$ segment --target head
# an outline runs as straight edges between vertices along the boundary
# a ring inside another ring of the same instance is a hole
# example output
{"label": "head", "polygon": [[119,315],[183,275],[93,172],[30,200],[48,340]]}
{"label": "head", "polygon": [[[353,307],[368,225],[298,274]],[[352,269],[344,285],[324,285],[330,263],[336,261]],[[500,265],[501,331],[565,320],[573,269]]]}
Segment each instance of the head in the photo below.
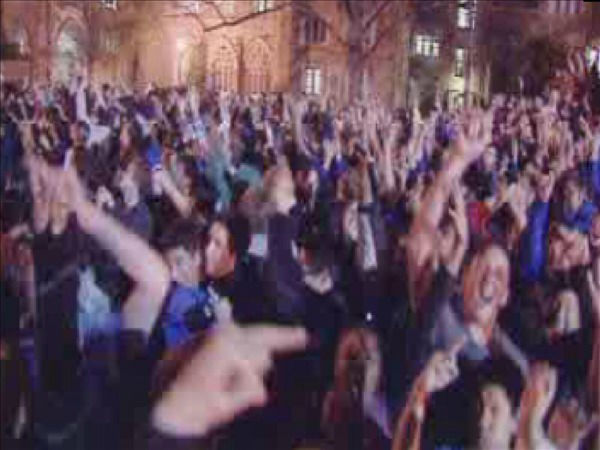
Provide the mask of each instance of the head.
{"label": "head", "polygon": [[126,207],[129,208],[136,206],[140,200],[142,187],[149,182],[149,174],[144,162],[136,155],[131,154],[124,157],[120,164],[115,181]]}
{"label": "head", "polygon": [[493,383],[485,384],[481,391],[480,398],[480,414],[478,424],[478,448],[485,449],[510,449],[510,445],[512,437],[516,431],[517,425],[509,395],[504,387],[498,384]]}
{"label": "head", "polygon": [[226,277],[234,272],[238,260],[244,256],[248,248],[250,240],[250,229],[248,221],[244,218],[240,216],[234,216],[230,217],[221,217],[216,219],[210,227],[209,231],[205,257],[206,261],[206,273],[210,278],[219,279]]}
{"label": "head", "polygon": [[478,251],[467,266],[463,275],[462,285],[464,302],[463,307],[466,321],[477,325],[484,329],[490,330],[494,325],[499,312],[507,305],[509,292],[510,270],[509,258],[505,250],[496,244],[488,244]]}
{"label": "head", "polygon": [[170,269],[172,280],[183,285],[190,286],[197,286],[204,278],[203,256],[204,246],[204,234],[200,227],[192,221],[186,220],[181,220],[172,224],[163,235],[160,240],[160,245],[164,257]]}
{"label": "head", "polygon": [[88,139],[90,131],[89,125],[86,122],[78,121],[71,126],[71,139],[75,146],[85,145]]}
{"label": "head", "polygon": [[120,146],[122,151],[132,148],[141,148],[142,136],[142,132],[139,126],[135,121],[132,120],[125,123],[121,129],[119,140]]}

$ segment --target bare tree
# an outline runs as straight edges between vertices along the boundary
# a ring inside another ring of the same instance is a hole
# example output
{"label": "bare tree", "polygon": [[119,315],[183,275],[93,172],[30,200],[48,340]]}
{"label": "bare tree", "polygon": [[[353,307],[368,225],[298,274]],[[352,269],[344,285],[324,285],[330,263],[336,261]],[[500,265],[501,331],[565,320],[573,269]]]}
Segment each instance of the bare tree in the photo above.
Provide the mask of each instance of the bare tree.
{"label": "bare tree", "polygon": [[370,34],[370,30],[383,14],[390,12],[394,6],[409,2],[399,2],[395,0],[336,0],[344,17],[345,26],[341,27],[335,26],[330,17],[326,17],[315,7],[314,2],[307,0],[282,0],[273,3],[272,7],[265,11],[256,10],[233,17],[227,17],[221,10],[222,2],[215,0],[204,0],[198,3],[175,0],[172,3],[174,15],[193,18],[205,33],[228,27],[232,27],[254,19],[266,14],[270,14],[290,8],[293,13],[322,20],[333,39],[347,49],[348,55],[349,92],[352,97],[361,98],[363,93],[362,88],[366,65],[380,44],[397,29],[399,22],[391,20],[389,25],[378,32],[374,40],[364,38]]}

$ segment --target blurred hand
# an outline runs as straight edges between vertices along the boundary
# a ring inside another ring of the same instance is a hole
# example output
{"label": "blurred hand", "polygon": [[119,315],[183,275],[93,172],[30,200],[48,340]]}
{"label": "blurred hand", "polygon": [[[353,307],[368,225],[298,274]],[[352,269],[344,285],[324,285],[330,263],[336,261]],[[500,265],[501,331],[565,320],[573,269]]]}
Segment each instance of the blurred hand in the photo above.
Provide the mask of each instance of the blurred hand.
{"label": "blurred hand", "polygon": [[569,401],[558,405],[554,409],[549,422],[549,437],[560,449],[571,450],[577,450],[581,441],[585,439],[592,430],[598,424],[598,415],[588,417],[575,398]]}
{"label": "blurred hand", "polygon": [[557,370],[545,362],[540,362],[532,365],[521,399],[521,411],[522,417],[532,420],[536,424],[541,424],[552,403],[557,387]]}
{"label": "blurred hand", "polygon": [[459,157],[470,163],[478,159],[484,152],[492,140],[492,135],[493,111],[484,112],[479,110],[463,115],[463,126],[458,127],[458,134],[455,143]]}
{"label": "blurred hand", "polygon": [[447,351],[437,351],[430,359],[420,377],[420,383],[427,394],[429,394],[440,391],[444,389],[457,379],[459,375],[459,371],[457,363],[457,357],[459,352],[466,343],[466,337],[462,337]]}
{"label": "blurred hand", "polygon": [[115,202],[113,197],[109,190],[104,186],[100,186],[96,194],[96,205],[100,208],[108,207],[109,209],[113,209],[115,206]]}
{"label": "blurred hand", "polygon": [[154,426],[166,433],[182,436],[200,436],[230,421],[248,409],[265,405],[268,400],[263,378],[272,366],[274,356],[279,353],[302,350],[307,345],[307,335],[303,329],[269,326],[256,326],[241,328],[231,323],[216,330],[182,370],[155,407],[152,416]]}

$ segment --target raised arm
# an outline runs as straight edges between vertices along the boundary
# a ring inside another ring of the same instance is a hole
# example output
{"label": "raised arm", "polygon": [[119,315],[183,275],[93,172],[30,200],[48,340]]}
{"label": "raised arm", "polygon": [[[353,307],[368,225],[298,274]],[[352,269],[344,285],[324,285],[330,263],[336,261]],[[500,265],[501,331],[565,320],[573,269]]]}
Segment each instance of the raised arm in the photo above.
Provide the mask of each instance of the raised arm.
{"label": "raised arm", "polygon": [[193,209],[193,202],[191,198],[180,191],[168,171],[163,169],[158,169],[153,172],[153,179],[157,186],[159,186],[171,201],[181,216],[185,218],[190,217]]}
{"label": "raised arm", "polygon": [[419,450],[421,446],[421,434],[428,400],[431,394],[444,389],[458,378],[459,374],[456,357],[465,343],[465,339],[460,339],[448,352],[438,352],[433,355],[422,372],[414,382],[406,404],[400,416],[395,431],[392,444],[392,450]]}
{"label": "raised arm", "polygon": [[409,289],[414,290],[416,282],[421,276],[422,271],[435,255],[433,253],[436,247],[437,231],[446,208],[447,201],[454,186],[471,163],[475,161],[483,152],[491,139],[492,111],[485,114],[480,112],[471,117],[467,117],[468,122],[465,131],[460,130],[454,145],[454,150],[435,179],[432,185],[427,191],[411,227],[410,236],[407,242],[408,260]]}
{"label": "raised arm", "polygon": [[555,449],[554,445],[549,441],[544,430],[543,421],[552,403],[556,391],[557,381],[557,373],[555,369],[546,363],[538,363],[533,366],[531,371],[521,398],[520,413],[515,450]]}
{"label": "raised arm", "polygon": [[448,272],[457,277],[459,274],[462,263],[469,244],[469,234],[467,213],[464,198],[460,184],[456,184],[452,192],[453,206],[449,211],[452,222],[456,232],[456,238],[454,246],[449,256],[445,259],[444,263]]}
{"label": "raised arm", "polygon": [[83,231],[92,237],[115,258],[118,263],[134,282],[135,286],[125,304],[122,312],[123,328],[143,331],[146,335],[150,333],[160,312],[169,285],[170,277],[167,267],[158,253],[152,249],[139,237],[121,225],[113,218],[95,206],[92,202],[87,199],[83,188],[74,168],[69,166],[65,171],[52,169],[61,189],[67,190],[70,194],[70,205]]}

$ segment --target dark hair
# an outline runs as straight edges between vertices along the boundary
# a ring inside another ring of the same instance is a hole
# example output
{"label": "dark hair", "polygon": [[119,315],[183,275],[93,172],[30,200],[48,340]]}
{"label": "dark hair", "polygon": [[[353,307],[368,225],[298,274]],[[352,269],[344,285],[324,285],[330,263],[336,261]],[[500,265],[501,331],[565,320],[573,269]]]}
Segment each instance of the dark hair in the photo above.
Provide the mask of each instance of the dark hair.
{"label": "dark hair", "polygon": [[159,249],[163,252],[180,247],[191,253],[198,251],[203,249],[206,243],[206,231],[194,221],[187,219],[179,219],[170,225],[163,233],[159,239],[158,244]]}
{"label": "dark hair", "polygon": [[250,224],[247,218],[239,214],[233,214],[231,215],[218,215],[213,221],[213,223],[219,223],[227,229],[228,233],[228,243],[230,252],[235,253],[238,258],[243,257],[249,248],[251,235]]}

